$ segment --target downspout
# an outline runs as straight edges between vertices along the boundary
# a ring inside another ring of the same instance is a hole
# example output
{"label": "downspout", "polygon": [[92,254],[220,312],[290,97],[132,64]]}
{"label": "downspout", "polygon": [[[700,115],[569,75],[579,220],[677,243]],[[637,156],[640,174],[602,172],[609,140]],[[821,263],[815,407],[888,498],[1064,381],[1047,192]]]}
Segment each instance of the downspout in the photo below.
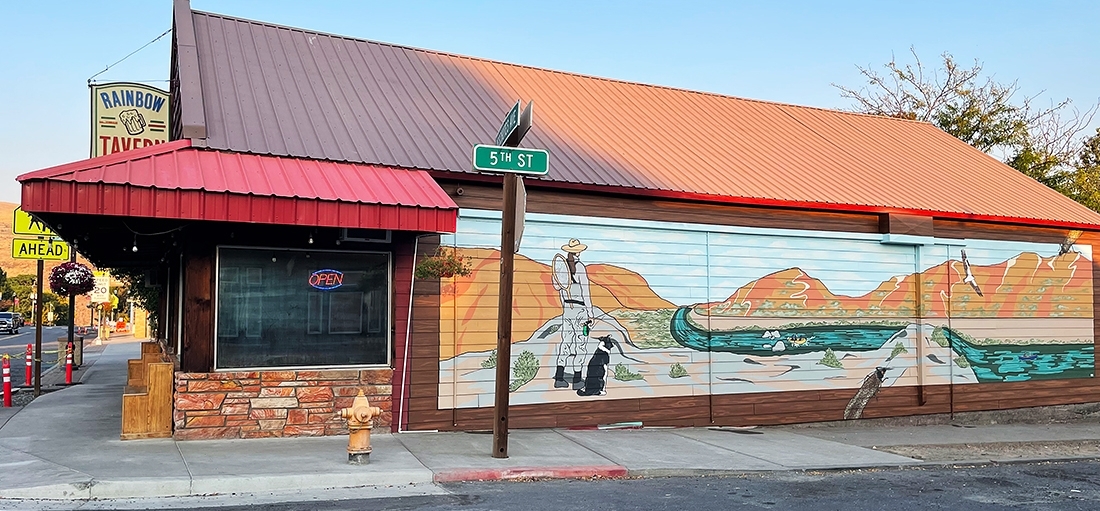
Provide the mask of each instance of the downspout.
{"label": "downspout", "polygon": [[406,332],[406,339],[404,349],[401,378],[401,394],[398,401],[397,432],[400,433],[407,431],[402,429],[404,421],[405,406],[407,388],[406,383],[406,379],[408,371],[408,364],[409,352],[411,348],[411,338],[412,324],[411,319],[413,308],[414,297],[416,260],[418,248],[418,242],[421,237],[435,235],[433,234],[419,234],[414,239],[414,250],[412,256],[412,262],[410,276],[409,303],[407,315]]}

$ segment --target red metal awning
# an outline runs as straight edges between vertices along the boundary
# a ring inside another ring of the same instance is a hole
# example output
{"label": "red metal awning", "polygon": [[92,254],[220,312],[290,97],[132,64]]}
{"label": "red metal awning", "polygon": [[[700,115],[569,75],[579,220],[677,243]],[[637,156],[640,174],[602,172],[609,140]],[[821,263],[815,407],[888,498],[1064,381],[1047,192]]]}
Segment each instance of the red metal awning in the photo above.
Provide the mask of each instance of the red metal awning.
{"label": "red metal awning", "polygon": [[61,213],[333,227],[365,228],[431,232],[455,232],[458,207],[426,172],[400,168],[210,150],[193,147],[188,139],[178,141],[71,163],[21,175],[23,210],[35,213]]}

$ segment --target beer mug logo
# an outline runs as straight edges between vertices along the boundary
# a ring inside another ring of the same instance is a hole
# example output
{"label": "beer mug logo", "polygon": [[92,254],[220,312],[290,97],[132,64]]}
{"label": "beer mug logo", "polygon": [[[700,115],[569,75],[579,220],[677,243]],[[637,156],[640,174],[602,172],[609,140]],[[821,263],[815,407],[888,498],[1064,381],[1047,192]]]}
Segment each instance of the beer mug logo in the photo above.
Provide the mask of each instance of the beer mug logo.
{"label": "beer mug logo", "polygon": [[141,134],[145,129],[146,121],[140,112],[136,109],[128,109],[119,113],[118,117],[130,136]]}

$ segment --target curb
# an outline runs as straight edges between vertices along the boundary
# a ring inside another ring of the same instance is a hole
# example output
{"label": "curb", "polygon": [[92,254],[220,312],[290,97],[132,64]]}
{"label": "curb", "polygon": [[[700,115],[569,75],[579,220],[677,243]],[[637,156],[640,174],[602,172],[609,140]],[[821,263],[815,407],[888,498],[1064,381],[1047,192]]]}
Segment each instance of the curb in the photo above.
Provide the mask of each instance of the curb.
{"label": "curb", "polygon": [[518,467],[499,469],[460,469],[439,471],[434,474],[433,481],[437,483],[476,481],[511,480],[535,478],[542,479],[572,479],[595,478],[623,478],[628,476],[628,471],[625,467],[617,465],[596,465],[592,466],[562,467]]}

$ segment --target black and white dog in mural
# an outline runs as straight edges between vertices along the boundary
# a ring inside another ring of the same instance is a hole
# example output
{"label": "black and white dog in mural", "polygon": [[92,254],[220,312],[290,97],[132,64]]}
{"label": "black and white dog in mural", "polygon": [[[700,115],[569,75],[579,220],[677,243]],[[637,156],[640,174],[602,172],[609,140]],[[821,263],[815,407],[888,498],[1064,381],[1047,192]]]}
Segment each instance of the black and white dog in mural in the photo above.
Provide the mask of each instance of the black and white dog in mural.
{"label": "black and white dog in mural", "polygon": [[579,396],[589,396],[606,395],[605,391],[607,367],[609,363],[611,350],[615,342],[610,335],[595,338],[599,341],[597,347],[588,363],[586,376],[584,382],[584,387],[576,391]]}

